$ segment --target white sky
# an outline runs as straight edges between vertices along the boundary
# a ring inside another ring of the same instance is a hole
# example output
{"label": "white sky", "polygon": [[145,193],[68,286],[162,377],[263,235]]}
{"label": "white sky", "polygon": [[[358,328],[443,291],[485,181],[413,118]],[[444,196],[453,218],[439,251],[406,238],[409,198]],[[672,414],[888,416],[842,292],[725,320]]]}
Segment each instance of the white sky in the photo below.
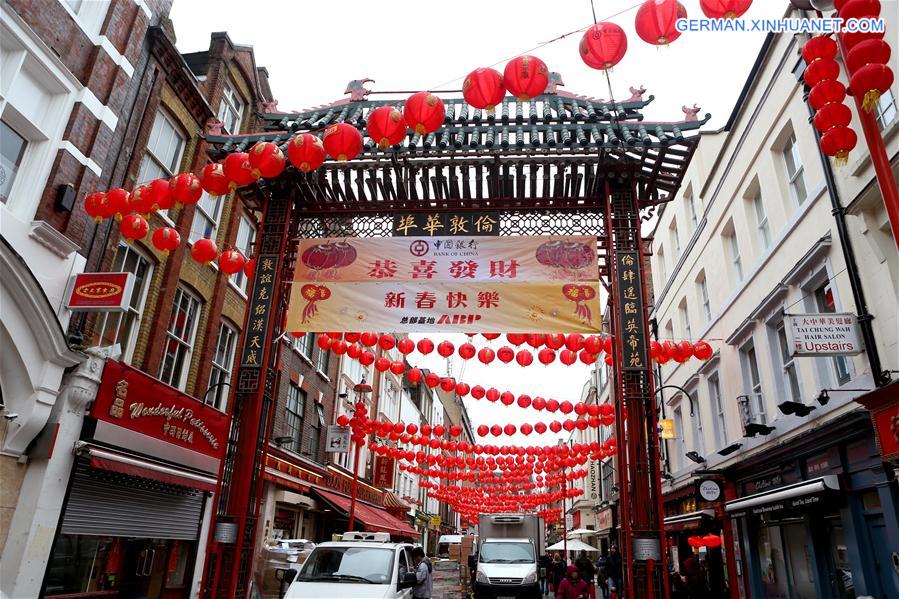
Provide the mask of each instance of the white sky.
{"label": "white sky", "polygon": [[[579,32],[535,50],[542,43],[593,24],[589,0],[426,1],[420,0],[381,2],[370,0],[291,1],[287,0],[176,0],[171,15],[181,53],[208,49],[210,32],[227,31],[233,43],[253,46],[258,66],[266,66],[279,110],[298,110],[342,99],[347,81],[368,77],[376,81],[368,87],[380,91],[460,88],[463,77],[476,67],[492,66],[501,72],[507,60],[521,53],[533,53],[562,75],[567,92],[608,99],[606,76],[585,66],[578,54]],[[681,105],[697,103],[713,115],[708,130],[725,124],[762,43],[762,33],[686,33],[668,47],[659,48],[642,43],[632,28],[639,0],[594,0],[598,20],[623,12],[612,20],[626,30],[630,46],[623,60],[610,73],[615,99],[626,99],[629,87],[642,85],[657,98],[645,111],[648,120],[670,121],[682,119]],[[470,384],[576,402],[590,373],[587,366],[533,365],[525,369],[497,362],[486,368],[475,359],[468,361],[462,380]],[[466,402],[473,425],[548,421],[547,413],[468,398]],[[788,4],[784,1],[757,0],[745,18],[780,18]],[[552,444],[557,437],[549,432],[543,435],[487,437],[486,443]],[[445,375],[447,362],[434,353],[426,359],[412,353],[411,362]],[[682,0],[690,17],[702,17],[698,0]],[[449,336],[456,346],[465,341],[465,335]],[[457,355],[454,374],[458,381],[462,361]],[[479,348],[488,342],[479,336],[474,342]],[[494,350],[501,346],[502,338],[489,343]]]}

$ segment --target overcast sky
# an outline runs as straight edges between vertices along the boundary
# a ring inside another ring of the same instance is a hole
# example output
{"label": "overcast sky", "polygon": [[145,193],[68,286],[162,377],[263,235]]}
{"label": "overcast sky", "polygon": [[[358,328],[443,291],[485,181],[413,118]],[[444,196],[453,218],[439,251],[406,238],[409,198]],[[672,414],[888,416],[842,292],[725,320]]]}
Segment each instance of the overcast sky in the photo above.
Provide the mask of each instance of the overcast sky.
{"label": "overcast sky", "polygon": [[[589,0],[426,1],[422,0],[379,1],[175,0],[172,16],[181,53],[208,49],[210,32],[227,31],[233,43],[253,46],[258,65],[268,68],[273,92],[281,110],[298,110],[339,100],[348,81],[366,77],[376,80],[370,87],[377,91],[459,89],[465,75],[476,67],[493,66],[501,71],[510,57],[529,52],[543,59],[551,70],[561,74],[568,92],[601,98],[609,98],[605,76],[582,63],[577,48],[582,33],[571,33],[593,24]],[[594,0],[598,20],[608,19],[623,27],[629,38],[627,55],[610,73],[613,94],[618,101],[628,96],[628,87],[642,85],[657,98],[645,111],[648,120],[673,121],[682,119],[681,105],[696,103],[713,115],[708,130],[724,125],[760,48],[763,36],[757,33],[686,33],[669,46],[659,48],[643,43],[634,33],[633,20],[640,2],[633,0]],[[576,402],[589,375],[588,366],[533,365],[525,369],[496,362],[488,369],[474,359],[469,362],[461,379],[470,384]],[[517,425],[546,418],[546,413],[470,399],[466,402],[474,425],[512,422]],[[777,0],[758,0],[745,17],[781,17],[788,3]],[[424,360],[411,355],[412,362],[446,375],[446,361],[434,354]],[[523,445],[553,443],[555,436],[548,432],[544,435],[516,436],[512,441]],[[690,17],[700,17],[699,0],[682,0]],[[453,374],[459,380],[461,361],[457,356]],[[505,444],[511,440],[505,436],[485,442]],[[457,346],[466,339],[462,335],[450,337]],[[479,348],[488,342],[479,337],[474,343]],[[495,350],[501,345],[499,340],[489,343]],[[562,40],[539,46],[568,33]]]}

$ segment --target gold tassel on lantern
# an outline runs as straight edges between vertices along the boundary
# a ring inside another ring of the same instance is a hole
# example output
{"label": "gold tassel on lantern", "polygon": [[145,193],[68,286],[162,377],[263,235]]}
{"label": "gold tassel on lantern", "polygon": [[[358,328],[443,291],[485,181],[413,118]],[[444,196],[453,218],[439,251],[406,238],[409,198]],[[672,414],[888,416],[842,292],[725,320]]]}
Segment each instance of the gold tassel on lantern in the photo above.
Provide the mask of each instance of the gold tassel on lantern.
{"label": "gold tassel on lantern", "polygon": [[840,151],[835,154],[834,158],[834,162],[835,166],[840,167],[846,166],[848,163],[849,150],[845,151]]}
{"label": "gold tassel on lantern", "polygon": [[862,103],[862,107],[864,111],[869,113],[879,104],[879,100],[881,96],[880,90],[874,89],[867,91],[864,95]]}

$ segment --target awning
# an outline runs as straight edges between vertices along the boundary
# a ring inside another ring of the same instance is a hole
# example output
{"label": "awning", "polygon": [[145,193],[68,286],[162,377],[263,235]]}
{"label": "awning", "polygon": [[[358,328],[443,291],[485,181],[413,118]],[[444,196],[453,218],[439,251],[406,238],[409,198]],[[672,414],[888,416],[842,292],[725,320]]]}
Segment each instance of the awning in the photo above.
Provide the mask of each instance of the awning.
{"label": "awning", "polygon": [[169,484],[183,486],[204,491],[215,492],[217,479],[213,477],[125,454],[84,444],[76,447],[76,454],[87,456],[91,467],[149,479]]}
{"label": "awning", "polygon": [[725,510],[734,515],[745,515],[749,509],[754,514],[788,508],[795,508],[819,502],[826,491],[839,491],[840,487],[837,475],[827,475],[755,494],[725,503]]}
{"label": "awning", "polygon": [[665,532],[676,532],[684,530],[691,530],[700,528],[705,520],[714,519],[715,515],[714,511],[710,509],[706,509],[668,517],[664,519],[664,526]]}
{"label": "awning", "polygon": [[[373,532],[386,532],[394,535],[413,539],[419,537],[419,533],[406,523],[394,517],[384,510],[367,504],[357,500],[355,510],[355,518],[365,525],[366,529]],[[350,510],[351,498],[318,489],[313,490],[335,508],[343,512],[348,516]]]}

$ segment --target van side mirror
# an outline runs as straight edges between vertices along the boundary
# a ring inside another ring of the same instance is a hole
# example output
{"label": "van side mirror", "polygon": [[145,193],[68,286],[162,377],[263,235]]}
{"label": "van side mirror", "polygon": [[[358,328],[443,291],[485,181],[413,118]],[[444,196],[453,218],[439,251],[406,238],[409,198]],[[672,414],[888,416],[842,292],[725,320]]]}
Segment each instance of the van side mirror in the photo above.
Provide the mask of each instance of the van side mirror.
{"label": "van side mirror", "polygon": [[400,590],[414,587],[417,583],[417,578],[415,573],[406,573],[403,577],[397,584],[397,589]]}
{"label": "van side mirror", "polygon": [[278,581],[284,584],[289,584],[293,582],[297,575],[297,571],[293,569],[281,568],[277,568],[275,571],[275,576]]}

